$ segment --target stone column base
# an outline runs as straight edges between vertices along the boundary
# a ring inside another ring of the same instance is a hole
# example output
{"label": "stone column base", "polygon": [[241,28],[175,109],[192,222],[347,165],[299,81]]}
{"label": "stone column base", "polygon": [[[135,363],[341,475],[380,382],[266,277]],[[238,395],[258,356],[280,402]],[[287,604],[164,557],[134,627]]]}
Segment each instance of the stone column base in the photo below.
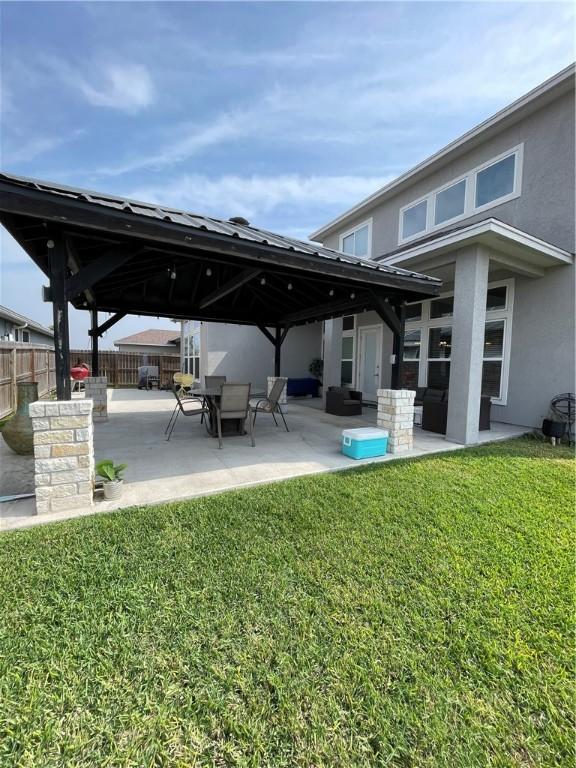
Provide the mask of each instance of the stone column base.
{"label": "stone column base", "polygon": [[87,507],[93,505],[94,465],[92,412],[92,400],[72,400],[68,401],[36,401],[29,406],[34,435],[36,513],[40,514]]}
{"label": "stone column base", "polygon": [[94,421],[105,420],[108,418],[107,403],[107,376],[100,376],[98,377],[87,377],[85,380],[85,398],[93,400],[93,407],[92,416]]}
{"label": "stone column base", "polygon": [[383,389],[378,391],[378,403],[377,426],[389,431],[388,444],[388,452],[395,454],[413,450],[413,431],[415,390],[401,390]]}

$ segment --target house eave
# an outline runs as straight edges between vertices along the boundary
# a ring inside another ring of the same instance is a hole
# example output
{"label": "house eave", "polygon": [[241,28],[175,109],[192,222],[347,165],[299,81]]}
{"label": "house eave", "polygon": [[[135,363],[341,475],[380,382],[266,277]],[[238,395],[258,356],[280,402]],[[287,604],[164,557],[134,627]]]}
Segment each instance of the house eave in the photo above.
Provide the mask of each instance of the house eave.
{"label": "house eave", "polygon": [[508,260],[508,264],[513,272],[518,266],[518,271],[523,271],[536,277],[547,267],[574,264],[574,255],[550,243],[498,220],[491,218],[444,234],[396,253],[378,258],[380,262],[391,265],[413,263],[424,258],[430,259],[435,257],[446,256],[445,263],[455,260],[458,250],[470,245],[481,244],[490,248],[496,260],[500,257]]}

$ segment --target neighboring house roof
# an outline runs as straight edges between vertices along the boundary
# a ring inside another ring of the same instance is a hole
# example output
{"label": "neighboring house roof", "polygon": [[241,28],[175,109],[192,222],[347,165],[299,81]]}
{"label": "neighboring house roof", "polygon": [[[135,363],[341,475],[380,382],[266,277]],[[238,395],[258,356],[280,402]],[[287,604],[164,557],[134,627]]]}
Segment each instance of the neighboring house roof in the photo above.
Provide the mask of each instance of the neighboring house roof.
{"label": "neighboring house roof", "polygon": [[[573,254],[513,226],[494,218],[488,218],[478,222],[453,227],[421,238],[415,242],[404,245],[394,251],[376,258],[388,264],[403,263],[416,259],[438,257],[449,253],[453,259],[455,249],[474,243],[480,243],[491,247],[491,258],[514,270],[533,277],[541,276],[543,268],[560,264],[572,264],[574,259]],[[433,264],[427,263],[427,268],[432,268]]]}
{"label": "neighboring house roof", "polygon": [[3,306],[0,306],[0,318],[8,320],[14,323],[15,326],[21,326],[26,325],[26,328],[51,337],[52,339],[54,336],[54,332],[50,329],[23,315]]}
{"label": "neighboring house roof", "polygon": [[420,163],[314,232],[310,236],[311,240],[320,239],[335,228],[344,224],[347,220],[360,215],[366,210],[396,194],[403,188],[415,183],[418,177],[423,178],[443,165],[468,151],[474,146],[484,141],[490,136],[517,122],[574,87],[574,78],[576,71],[576,65],[572,64],[455,140]]}
{"label": "neighboring house roof", "polygon": [[171,344],[178,344],[180,340],[180,334],[173,331],[175,330],[167,330],[149,329],[114,341],[115,345],[125,344],[134,345],[157,346],[167,346]]}

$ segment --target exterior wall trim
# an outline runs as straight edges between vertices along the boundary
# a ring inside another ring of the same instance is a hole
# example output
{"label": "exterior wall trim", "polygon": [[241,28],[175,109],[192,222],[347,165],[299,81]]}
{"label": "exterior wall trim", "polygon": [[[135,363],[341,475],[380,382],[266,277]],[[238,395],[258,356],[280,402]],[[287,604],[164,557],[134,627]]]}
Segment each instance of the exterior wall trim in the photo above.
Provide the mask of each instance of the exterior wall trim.
{"label": "exterior wall trim", "polygon": [[375,259],[387,265],[397,264],[416,257],[454,246],[460,246],[482,236],[495,235],[516,245],[523,246],[544,256],[551,258],[560,263],[573,264],[575,259],[572,254],[558,247],[505,223],[493,218],[485,220],[443,235],[398,253]]}

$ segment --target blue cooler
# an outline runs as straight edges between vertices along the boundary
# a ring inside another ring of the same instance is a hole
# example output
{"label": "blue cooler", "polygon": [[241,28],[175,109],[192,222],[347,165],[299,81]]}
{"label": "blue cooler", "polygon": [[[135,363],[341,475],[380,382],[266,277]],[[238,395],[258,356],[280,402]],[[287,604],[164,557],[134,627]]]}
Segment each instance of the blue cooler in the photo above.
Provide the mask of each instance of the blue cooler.
{"label": "blue cooler", "polygon": [[387,451],[388,431],[380,428],[366,428],[345,429],[342,433],[342,453],[354,459],[361,459],[381,456],[385,455]]}

